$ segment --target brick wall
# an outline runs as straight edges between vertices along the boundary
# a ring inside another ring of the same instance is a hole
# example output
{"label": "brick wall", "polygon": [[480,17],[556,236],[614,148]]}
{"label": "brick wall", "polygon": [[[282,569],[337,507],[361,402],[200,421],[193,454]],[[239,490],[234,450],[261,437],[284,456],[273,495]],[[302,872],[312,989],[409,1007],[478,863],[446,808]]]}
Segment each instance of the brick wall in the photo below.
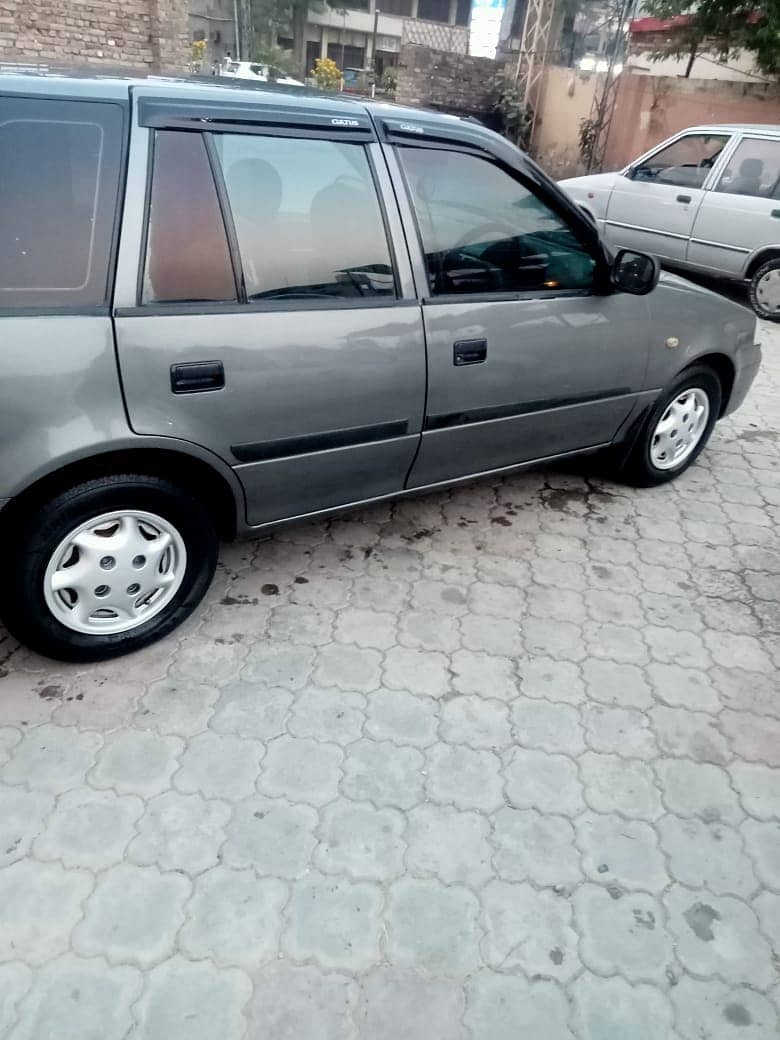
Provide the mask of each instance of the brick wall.
{"label": "brick wall", "polygon": [[487,97],[491,81],[503,66],[491,59],[435,50],[418,44],[404,44],[399,55],[398,77],[395,99],[398,103],[423,106],[457,114],[483,115],[488,109]]}
{"label": "brick wall", "polygon": [[0,0],[0,61],[56,65],[103,65],[156,72],[182,71],[188,66],[188,0]]}

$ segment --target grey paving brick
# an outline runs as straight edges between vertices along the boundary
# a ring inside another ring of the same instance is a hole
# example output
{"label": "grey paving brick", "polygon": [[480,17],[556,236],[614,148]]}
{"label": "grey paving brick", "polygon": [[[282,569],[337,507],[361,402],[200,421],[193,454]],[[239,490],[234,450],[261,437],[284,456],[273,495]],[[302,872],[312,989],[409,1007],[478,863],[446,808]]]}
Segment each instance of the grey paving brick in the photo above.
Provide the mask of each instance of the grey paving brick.
{"label": "grey paving brick", "polygon": [[529,977],[547,977],[565,981],[571,978],[581,967],[577,949],[577,936],[572,926],[572,908],[569,899],[550,890],[538,891],[529,884],[516,884],[503,881],[491,881],[482,892],[483,919],[486,935],[484,947],[486,961],[491,967],[503,971],[522,971]]}
{"label": "grey paving brick", "polygon": [[631,708],[611,707],[595,704],[582,707],[581,718],[585,728],[585,738],[588,745],[593,751],[620,755],[621,757],[649,760],[656,756],[658,752],[655,736],[651,728],[646,714]]}
{"label": "grey paving brick", "polygon": [[541,751],[516,748],[512,753],[505,768],[507,798],[512,805],[518,808],[534,808],[544,812],[573,814],[583,809],[582,787],[576,765],[571,759],[563,755],[551,754]]}
{"label": "grey paving brick", "polygon": [[101,745],[101,738],[97,733],[81,732],[74,728],[44,724],[26,732],[22,740],[14,749],[12,759],[0,770],[0,776],[5,783],[12,784],[26,783],[36,789],[57,794],[83,783],[85,775],[90,768]]}
{"label": "grey paving brick", "polygon": [[593,810],[602,813],[616,812],[629,817],[652,821],[662,814],[663,808],[651,766],[639,760],[622,758],[617,755],[598,754],[594,752],[585,752],[579,760],[586,801]]}
{"label": "grey paving brick", "polygon": [[332,644],[319,650],[316,667],[313,675],[314,681],[325,686],[334,686],[346,691],[374,689],[380,685],[380,667],[382,659],[379,651],[346,644]]}
{"label": "grey paving brick", "polygon": [[141,701],[134,717],[134,725],[143,729],[151,729],[160,733],[188,737],[204,730],[213,712],[213,708],[220,694],[216,687],[199,683],[164,680],[151,685]]}
{"label": "grey paving brick", "polygon": [[89,775],[90,784],[99,789],[113,788],[118,794],[136,794],[142,797],[151,797],[169,788],[172,775],[179,767],[178,757],[184,749],[183,741],[176,737],[162,736],[149,732],[127,729],[107,735],[103,749],[94,768]]}
{"label": "grey paving brick", "polygon": [[331,688],[321,689],[309,687],[297,696],[291,710],[287,730],[295,737],[310,737],[320,741],[344,745],[358,739],[362,735],[366,698],[361,693],[349,693]]}
{"label": "grey paving brick", "polygon": [[522,977],[483,972],[470,979],[467,988],[467,1009],[464,1020],[470,1030],[473,1040],[517,1040],[517,1036],[532,1036],[541,1040],[571,1040],[573,1035],[568,1026],[568,1008],[565,994],[556,983],[543,980],[528,981]]}
{"label": "grey paving brick", "polygon": [[438,975],[456,975],[471,972],[480,964],[478,916],[479,905],[475,896],[463,886],[445,886],[440,881],[407,879],[394,883],[390,890],[384,917],[386,930],[385,952],[392,964]]}
{"label": "grey paving brick", "polygon": [[686,708],[693,711],[718,712],[721,706],[716,690],[707,673],[696,668],[685,667],[675,664],[653,663],[647,669],[648,675],[652,683],[657,697],[660,702],[669,706]]}
{"label": "grey paving brick", "polygon": [[605,704],[626,707],[646,708],[653,704],[652,693],[644,670],[635,665],[620,663],[610,660],[589,659],[583,663],[582,669],[588,693],[592,699]]}
{"label": "grey paving brick", "polygon": [[574,1005],[574,1018],[578,1035],[584,1040],[625,1040],[629,1035],[635,1040],[667,1040],[674,1036],[674,1012],[668,996],[656,987],[645,984],[631,985],[619,976],[607,979],[586,972],[575,980],[571,987]]}
{"label": "grey paving brick", "polygon": [[222,802],[204,799],[200,794],[184,795],[174,791],[168,791],[148,802],[143,816],[137,824],[137,833],[128,850],[128,859],[139,865],[156,865],[165,870],[179,871],[194,875],[216,864],[225,838],[225,826],[231,816],[230,806]]}
{"label": "grey paving brick", "polygon": [[728,773],[719,767],[710,764],[690,762],[686,760],[658,760],[655,766],[665,805],[670,812],[683,817],[697,816],[706,821],[721,821],[738,824],[743,815],[736,795],[730,784]]}
{"label": "grey paving brick", "polygon": [[511,659],[468,650],[458,650],[451,657],[452,686],[460,693],[478,695],[485,698],[511,699],[517,694],[517,683],[514,664]]}
{"label": "grey paving brick", "polygon": [[759,921],[759,926],[762,932],[769,940],[772,946],[775,963],[780,955],[780,894],[763,890],[752,902],[753,909]]}
{"label": "grey paving brick", "polygon": [[475,812],[462,812],[447,806],[426,805],[415,807],[408,815],[406,866],[411,873],[421,877],[434,876],[448,884],[457,883],[478,888],[492,876],[491,855],[492,851],[488,842],[489,824],[483,815]]}
{"label": "grey paving brick", "polygon": [[683,819],[673,816],[664,816],[657,824],[661,845],[668,856],[670,873],[677,881],[692,888],[706,888],[718,894],[728,894],[744,898],[748,897],[756,890],[758,883],[750,861],[743,849],[743,843],[738,831],[721,823],[706,823],[699,819]]}
{"label": "grey paving brick", "polygon": [[668,912],[669,928],[676,939],[676,953],[683,967],[695,977],[704,977],[718,975],[735,983],[745,983],[764,989],[776,980],[770,945],[759,929],[758,919],[754,911],[741,900],[728,896],[719,896],[705,890],[694,891],[675,885],[664,896],[664,903]]}
{"label": "grey paving brick", "polygon": [[331,803],[322,810],[318,832],[320,840],[315,856],[315,861],[320,870],[328,874],[337,875],[343,873],[354,879],[384,880],[404,873],[403,857],[405,848],[403,837],[405,823],[403,815],[395,809],[377,809],[369,803],[357,803],[344,798]]}
{"label": "grey paving brick", "polygon": [[577,664],[546,657],[535,657],[529,660],[518,662],[518,671],[520,683],[520,692],[528,697],[541,698],[551,701],[578,704],[585,700],[585,687]]}
{"label": "grey paving brick", "polygon": [[424,747],[436,741],[438,702],[429,697],[415,696],[403,690],[378,690],[367,696],[367,720],[365,726],[365,732],[377,741],[389,740],[399,744],[406,744]]}
{"label": "grey paving brick", "polygon": [[763,884],[780,891],[780,821],[760,821],[747,818],[741,825],[740,830],[743,836],[747,853],[751,857],[756,874]]}
{"label": "grey paving brick", "polygon": [[312,958],[323,967],[356,971],[368,968],[379,961],[380,914],[382,906],[382,895],[379,886],[368,882],[354,882],[313,873],[306,878],[294,883],[286,915],[288,923],[282,938],[282,948],[293,960],[302,961]]}
{"label": "grey paving brick", "polygon": [[[357,1001],[357,985],[349,976],[330,971],[326,973],[314,966],[298,966],[281,963],[253,975],[254,989],[247,1011],[248,1026],[247,1040],[283,1040],[357,1040],[352,1020]],[[393,1015],[398,1015],[400,1009],[396,1007]]]}
{"label": "grey paving brick", "polygon": [[250,970],[278,955],[281,930],[281,915],[289,896],[288,884],[274,878],[258,878],[253,870],[236,871],[216,866],[196,880],[192,896],[185,909],[186,921],[178,937],[178,946],[187,956],[195,960],[210,959],[220,965],[244,967]]}
{"label": "grey paving brick", "polygon": [[212,1040],[216,1037],[241,1037],[244,1030],[242,1011],[251,995],[251,982],[244,973],[236,969],[217,969],[207,961],[192,962],[176,956],[154,968],[149,974],[146,988],[135,1009],[137,1023],[130,1035],[130,1040]]}
{"label": "grey paving brick", "polygon": [[498,749],[510,746],[512,742],[512,733],[506,705],[499,701],[473,695],[454,697],[442,706],[440,734],[443,740],[452,743],[464,743],[476,748]]}
{"label": "grey paving brick", "polygon": [[[582,628],[570,622],[558,622],[552,623],[548,620],[528,616],[523,625],[523,639],[527,654],[534,656],[549,657],[576,662],[582,661],[587,655]],[[573,565],[569,564],[560,564],[568,572]]]}
{"label": "grey paving brick", "polygon": [[136,969],[126,966],[111,966],[101,959],[84,959],[68,955],[44,966],[38,974],[21,1010],[19,1026],[13,1034],[16,1040],[40,1040],[45,1037],[55,1037],[59,1040],[83,1040],[88,1036],[104,1040],[123,1040],[132,1024],[131,1006],[141,993],[142,977]]}
{"label": "grey paving brick", "polygon": [[197,640],[181,648],[175,656],[171,674],[175,679],[193,682],[199,682],[207,675],[212,683],[226,682],[237,677],[247,655],[247,649],[238,643],[217,643],[213,640],[208,642]]}
{"label": "grey paving brick", "polygon": [[40,964],[66,952],[72,930],[82,915],[83,904],[92,889],[94,881],[92,875],[82,870],[65,870],[59,863],[39,863],[31,859],[25,859],[0,870],[0,963],[19,960],[31,965]]}
{"label": "grey paving brick", "polygon": [[302,876],[308,869],[313,851],[317,843],[313,833],[318,821],[316,809],[304,804],[291,804],[285,800],[255,797],[241,802],[235,807],[232,818],[225,828],[227,837],[222,853],[223,862],[233,867],[254,867],[259,874],[291,879]]}
{"label": "grey paving brick", "polygon": [[580,954],[585,965],[598,975],[620,974],[630,981],[662,983],[666,978],[666,973],[673,963],[671,939],[664,926],[663,910],[660,903],[644,892],[624,893],[619,889],[610,890],[600,886],[587,884],[576,890],[573,898],[578,929],[581,935]]}
{"label": "grey paving brick", "polygon": [[729,768],[743,808],[750,814],[761,819],[780,819],[780,769],[774,769],[762,764],[743,762],[736,762]]}
{"label": "grey paving brick", "polygon": [[718,1040],[764,1040],[777,1032],[778,1017],[776,1010],[767,998],[749,987],[729,985],[717,980],[697,980],[685,976],[670,994],[675,1007],[677,1028],[683,1040],[699,1040],[703,1036]]}
{"label": "grey paving brick", "polygon": [[260,772],[260,763],[265,753],[265,747],[256,741],[225,734],[207,731],[191,739],[180,757],[180,768],[173,778],[174,786],[183,793],[199,792],[206,798],[234,800],[250,795],[255,792],[255,783]]}
{"label": "grey paving brick", "polygon": [[310,646],[321,646],[331,642],[335,620],[334,611],[324,607],[317,607],[299,603],[290,603],[277,605],[270,613],[267,625],[268,636],[270,641]]}
{"label": "grey paving brick", "polygon": [[519,698],[512,705],[512,719],[517,743],[527,748],[540,749],[551,752],[561,752],[575,756],[585,749],[584,734],[577,709],[567,704],[551,703],[545,700]]}
{"label": "grey paving brick", "polygon": [[0,1036],[4,1037],[10,1035],[11,1029],[18,1019],[18,1006],[32,983],[33,974],[29,967],[20,962],[0,964]]}
{"label": "grey paving brick", "polygon": [[121,861],[134,834],[136,825],[144,810],[144,803],[136,796],[118,796],[112,791],[97,791],[89,787],[82,787],[67,792],[59,797],[56,807],[34,842],[34,853],[37,858],[45,860],[59,859],[65,867],[83,867],[97,872]]}
{"label": "grey paving brick", "polygon": [[355,644],[360,647],[387,650],[396,643],[397,616],[393,613],[362,607],[351,607],[340,611],[335,625],[335,638],[341,642]]}
{"label": "grey paving brick", "polygon": [[285,732],[285,724],[293,699],[293,693],[280,687],[269,687],[248,683],[234,683],[223,688],[210,722],[210,728],[221,733],[267,741]]}
{"label": "grey paving brick", "polygon": [[[354,1016],[361,1037],[365,1040],[396,1040],[401,1036],[406,1040],[430,1040],[431,1036],[457,1040],[465,1040],[465,1031],[462,1021],[465,1005],[465,998],[461,986],[450,980],[431,978],[409,971],[380,966],[374,969],[361,981],[359,1002]],[[340,1039],[346,1033],[338,1033]]]}
{"label": "grey paving brick", "polygon": [[422,798],[424,759],[421,753],[414,748],[399,746],[387,741],[361,740],[351,745],[347,750],[343,765],[344,777],[341,787],[344,794],[357,801],[369,800],[379,807],[388,806],[408,810]]}
{"label": "grey paving brick", "polygon": [[475,809],[489,812],[501,806],[504,801],[499,759],[493,752],[473,749],[464,745],[450,745],[439,743],[427,750],[426,790],[430,799],[442,803],[450,803],[460,809]]}
{"label": "grey paving brick", "polygon": [[398,642],[405,647],[427,651],[440,651],[446,653],[453,651],[460,645],[460,631],[457,619],[448,614],[439,614],[423,610],[409,610],[402,613],[399,622]]}
{"label": "grey paving brick", "polygon": [[760,642],[753,636],[721,631],[704,634],[704,641],[716,664],[729,668],[737,667],[749,670],[774,674],[776,670],[771,658],[762,647]]}
{"label": "grey paving brick", "polygon": [[450,688],[450,678],[447,658],[443,653],[396,646],[388,651],[384,659],[384,684],[393,689],[405,690],[415,694],[442,697]]}
{"label": "grey paving brick", "polygon": [[4,764],[10,759],[12,749],[22,740],[22,733],[17,729],[10,727],[4,727],[0,729],[0,765]]}
{"label": "grey paving brick", "polygon": [[523,881],[527,879],[540,886],[556,886],[575,885],[581,878],[580,855],[575,843],[575,833],[571,822],[563,817],[539,812],[533,809],[522,810],[504,807],[492,816],[492,843],[496,851],[493,858],[494,867],[501,878],[512,881]]}
{"label": "grey paving brick", "polygon": [[0,790],[0,867],[5,866],[28,855],[33,841],[42,830],[44,821],[54,807],[54,796],[44,791],[30,791],[22,787],[2,786]]}
{"label": "grey paving brick", "polygon": [[720,729],[730,742],[735,754],[741,759],[752,761],[760,761],[775,768],[780,768],[780,721],[746,712],[737,712],[726,708],[719,716]]}
{"label": "grey paving brick", "polygon": [[178,873],[161,873],[156,867],[140,867],[121,863],[100,876],[87,905],[83,921],[78,925],[73,935],[73,948],[79,955],[88,957],[102,955],[113,963],[127,963],[147,969],[172,954],[177,931],[183,922],[182,906],[191,893],[191,881]]}
{"label": "grey paving brick", "polygon": [[722,715],[719,717],[721,725],[720,729],[714,717],[704,712],[689,710],[685,708],[657,705],[648,712],[652,727],[657,739],[659,749],[663,754],[691,759],[698,762],[708,762],[719,765],[725,764],[731,756],[728,742],[722,731]]}
{"label": "grey paving brick", "polygon": [[489,615],[472,615],[461,624],[458,634],[459,641],[466,650],[504,657],[515,657],[523,651],[522,628],[519,620],[497,617]]}
{"label": "grey paving brick", "polygon": [[660,893],[669,882],[665,861],[659,845],[656,830],[647,823],[618,816],[588,813],[576,818],[577,841],[583,853],[582,863],[585,874],[592,880],[620,889],[637,889]]}

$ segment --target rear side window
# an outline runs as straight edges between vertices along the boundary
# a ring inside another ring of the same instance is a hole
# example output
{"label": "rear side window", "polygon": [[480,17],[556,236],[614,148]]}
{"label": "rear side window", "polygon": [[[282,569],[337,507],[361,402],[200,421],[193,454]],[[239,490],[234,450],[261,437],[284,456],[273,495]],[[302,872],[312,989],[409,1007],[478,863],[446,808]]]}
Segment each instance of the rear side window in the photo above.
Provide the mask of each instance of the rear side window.
{"label": "rear side window", "polygon": [[732,156],[715,190],[721,192],[755,197],[776,199],[780,198],[780,140],[753,138],[744,138]]}
{"label": "rear side window", "polygon": [[394,275],[379,201],[365,150],[362,146],[318,139],[225,134],[213,137],[221,165],[236,233],[249,301],[321,300],[393,297],[395,293]]}
{"label": "rear side window", "polygon": [[0,309],[55,309],[90,310],[106,303],[121,164],[124,114],[119,104],[0,97]]}
{"label": "rear side window", "polygon": [[201,134],[159,130],[155,136],[146,260],[142,297],[142,303],[222,302],[236,301],[236,288],[226,232],[204,140]]}

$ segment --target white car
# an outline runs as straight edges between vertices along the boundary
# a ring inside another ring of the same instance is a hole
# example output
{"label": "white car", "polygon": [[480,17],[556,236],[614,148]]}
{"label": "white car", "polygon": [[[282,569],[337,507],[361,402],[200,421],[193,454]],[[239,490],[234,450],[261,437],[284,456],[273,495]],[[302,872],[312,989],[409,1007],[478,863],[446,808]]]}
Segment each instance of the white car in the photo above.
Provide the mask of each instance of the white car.
{"label": "white car", "polygon": [[759,316],[780,322],[780,126],[749,126],[719,125],[694,127],[684,130],[617,172],[590,175],[559,181],[560,186],[591,216],[610,245],[616,248],[631,248],[655,254],[667,265],[733,279],[747,280],[751,303]]}
{"label": "white car", "polygon": [[265,64],[246,61],[227,59],[220,68],[220,75],[224,76],[265,83],[272,82],[283,85],[304,86],[304,83],[283,73],[279,70]]}

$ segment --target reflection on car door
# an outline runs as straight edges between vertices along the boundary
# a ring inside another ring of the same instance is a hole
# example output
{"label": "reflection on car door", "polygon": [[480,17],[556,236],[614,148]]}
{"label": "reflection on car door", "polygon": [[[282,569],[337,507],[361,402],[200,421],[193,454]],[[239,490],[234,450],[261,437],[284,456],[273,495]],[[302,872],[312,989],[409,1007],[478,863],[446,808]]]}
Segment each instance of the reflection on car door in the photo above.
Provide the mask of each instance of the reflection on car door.
{"label": "reflection on car door", "polygon": [[735,277],[742,277],[749,256],[760,248],[773,245],[780,247],[780,137],[745,135],[732,154],[714,189],[706,193],[695,222],[687,259],[698,267],[720,271]]}
{"label": "reflection on car door", "polygon": [[[419,308],[412,296],[410,273],[393,262],[375,179],[377,145],[368,119],[348,113],[356,130],[331,133],[322,126],[337,123],[345,105],[336,101],[336,115],[307,136],[304,114],[296,113],[296,129],[234,133],[217,109],[209,113],[209,134],[166,128],[164,111],[148,117],[156,125],[147,242],[139,295],[133,306],[120,308],[115,315],[119,356],[130,421],[135,432],[184,438],[208,449],[233,464],[246,492],[248,521],[255,525],[401,490],[418,445],[424,405],[425,357]],[[241,113],[241,126],[252,123],[254,105]],[[170,121],[181,126],[181,111]],[[202,126],[202,111],[193,118]]]}
{"label": "reflection on car door", "polygon": [[609,200],[606,221],[607,234],[610,242],[619,247],[631,247],[650,252],[664,259],[684,261],[696,214],[704,196],[703,187],[730,138],[726,134],[693,133],[683,135],[631,167],[627,173],[617,177]]}
{"label": "reflection on car door", "polygon": [[423,439],[408,485],[414,487],[609,442],[633,409],[646,367],[648,324],[647,302],[636,297],[592,294],[596,261],[563,216],[515,176],[485,157],[463,152],[417,146],[395,149],[417,218],[428,286],[423,312],[428,354],[428,394]]}

